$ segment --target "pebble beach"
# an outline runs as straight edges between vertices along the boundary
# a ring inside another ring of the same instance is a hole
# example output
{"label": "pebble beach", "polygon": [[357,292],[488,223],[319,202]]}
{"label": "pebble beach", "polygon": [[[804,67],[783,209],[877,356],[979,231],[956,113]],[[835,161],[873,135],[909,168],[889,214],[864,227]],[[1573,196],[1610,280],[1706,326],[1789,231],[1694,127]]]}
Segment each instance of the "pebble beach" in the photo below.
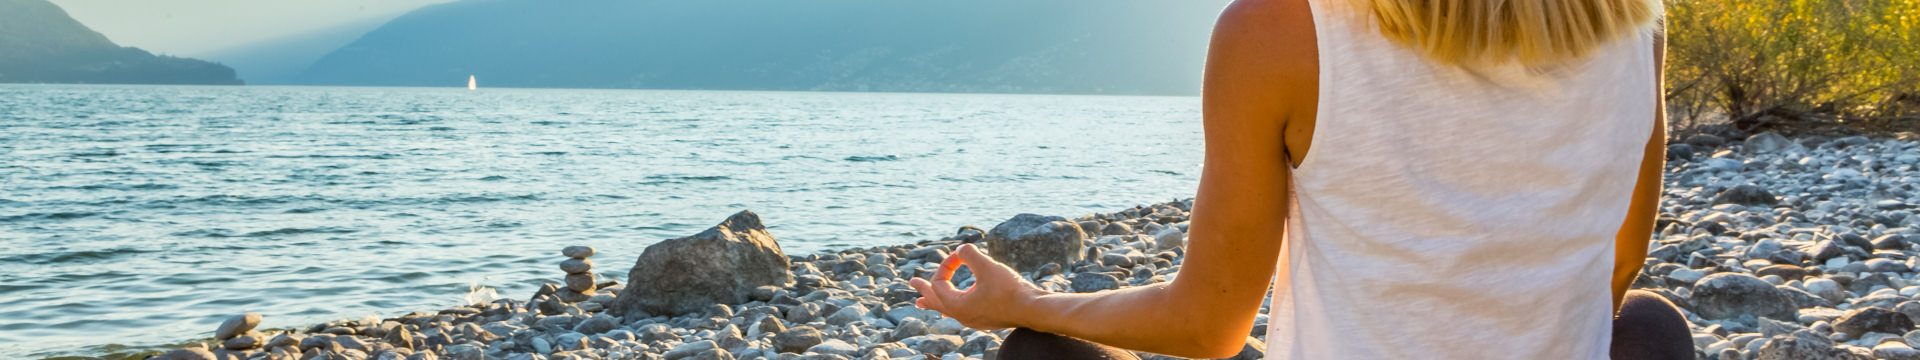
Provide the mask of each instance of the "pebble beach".
{"label": "pebble beach", "polygon": [[[1090,292],[1169,281],[1180,271],[1191,199],[1069,218],[1025,213],[991,227],[961,226],[953,235],[909,244],[806,254],[784,254],[751,211],[733,215],[708,231],[650,246],[638,261],[595,258],[593,247],[567,247],[553,251],[553,281],[533,294],[473,294],[467,307],[329,322],[296,329],[259,331],[260,315],[237,313],[207,338],[175,350],[132,355],[128,358],[182,359],[994,359],[1006,332],[970,329],[935,312],[916,308],[908,279],[932,273],[954,246],[977,242],[1040,286],[1054,291]],[[1704,359],[1920,359],[1920,300],[1920,217],[1913,216],[1920,199],[1920,143],[1909,137],[1789,137],[1763,132],[1756,135],[1699,135],[1670,144],[1661,217],[1643,270],[1634,287],[1658,293],[1681,307],[1690,322],[1698,355]],[[1264,358],[1265,315],[1258,318],[1238,359]],[[601,281],[594,273],[627,272],[630,283]],[[703,269],[737,269],[720,276],[701,276]],[[971,280],[963,270],[954,281],[964,288]],[[1144,359],[1172,359],[1142,352]]]}

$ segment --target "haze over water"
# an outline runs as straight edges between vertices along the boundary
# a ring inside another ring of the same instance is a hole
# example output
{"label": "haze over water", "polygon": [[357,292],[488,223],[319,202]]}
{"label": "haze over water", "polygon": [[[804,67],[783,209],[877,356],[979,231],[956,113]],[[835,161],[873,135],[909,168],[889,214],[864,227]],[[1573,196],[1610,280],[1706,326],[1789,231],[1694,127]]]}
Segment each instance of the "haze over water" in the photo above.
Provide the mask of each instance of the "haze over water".
{"label": "haze over water", "polygon": [[263,327],[302,327],[329,320],[442,309],[462,302],[470,284],[497,287],[505,297],[525,299],[539,283],[560,281],[561,246],[594,245],[601,275],[620,281],[646,244],[696,233],[743,209],[758,212],[789,255],[937,239],[965,224],[988,228],[1018,213],[1076,216],[1194,195],[1202,152],[1197,98],[1091,96],[486,89],[482,89],[85,86],[0,85],[0,299],[0,358],[100,354],[102,344],[160,345],[205,337],[227,316],[250,311],[267,315]]}

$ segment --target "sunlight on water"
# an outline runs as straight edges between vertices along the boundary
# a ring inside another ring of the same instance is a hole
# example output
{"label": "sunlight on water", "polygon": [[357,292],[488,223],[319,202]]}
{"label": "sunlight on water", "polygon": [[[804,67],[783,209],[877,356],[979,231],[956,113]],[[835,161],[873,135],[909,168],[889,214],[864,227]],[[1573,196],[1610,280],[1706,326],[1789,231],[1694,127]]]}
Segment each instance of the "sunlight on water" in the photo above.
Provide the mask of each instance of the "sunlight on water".
{"label": "sunlight on water", "polygon": [[1022,211],[1070,217],[1193,196],[1202,148],[1197,98],[1153,97],[917,94],[377,88],[80,86],[0,85],[0,189],[0,299],[0,353],[45,356],[92,353],[104,343],[154,346],[208,336],[227,315],[251,311],[266,314],[264,327],[299,327],[342,318],[438,310],[490,296],[524,299],[541,283],[561,281],[559,248],[573,244],[597,247],[600,277],[623,281],[630,264],[648,244],[694,234],[743,209],[759,212],[787,254],[936,240],[964,224],[988,228]]}

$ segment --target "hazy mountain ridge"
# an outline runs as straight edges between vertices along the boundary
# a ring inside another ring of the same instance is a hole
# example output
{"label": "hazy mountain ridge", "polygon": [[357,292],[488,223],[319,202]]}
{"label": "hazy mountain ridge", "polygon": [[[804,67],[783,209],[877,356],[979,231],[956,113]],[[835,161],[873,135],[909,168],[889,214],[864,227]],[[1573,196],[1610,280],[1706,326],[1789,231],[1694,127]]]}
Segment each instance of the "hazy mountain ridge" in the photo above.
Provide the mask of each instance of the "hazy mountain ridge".
{"label": "hazy mountain ridge", "polygon": [[480,76],[482,86],[613,88],[1066,93],[1197,94],[1208,31],[1225,0],[1185,1],[1062,0],[1042,2],[1003,0],[957,1],[816,0],[617,1],[466,0],[426,7],[400,17],[320,59],[294,82],[332,85],[459,86],[469,73]]}
{"label": "hazy mountain ridge", "polygon": [[44,0],[0,0],[0,83],[121,83],[146,84],[241,84],[233,69],[219,64],[193,59],[156,55],[134,47],[121,47],[75,20],[55,4]]}

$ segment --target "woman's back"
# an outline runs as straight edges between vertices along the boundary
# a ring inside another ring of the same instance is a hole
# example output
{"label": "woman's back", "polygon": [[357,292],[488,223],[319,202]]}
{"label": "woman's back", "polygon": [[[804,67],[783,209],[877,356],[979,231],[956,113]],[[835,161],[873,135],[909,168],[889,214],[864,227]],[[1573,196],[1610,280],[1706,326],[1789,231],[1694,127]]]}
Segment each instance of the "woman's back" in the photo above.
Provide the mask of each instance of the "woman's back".
{"label": "woman's back", "polygon": [[1293,205],[1270,308],[1269,359],[1486,358],[1606,359],[1612,309],[1608,284],[1614,269],[1614,235],[1621,229],[1658,109],[1652,34],[1644,32],[1597,47],[1590,56],[1549,69],[1528,69],[1519,65],[1470,67],[1438,64],[1386,38],[1365,18],[1348,15],[1340,0],[1310,0],[1318,46],[1318,97],[1309,150],[1292,174]]}

